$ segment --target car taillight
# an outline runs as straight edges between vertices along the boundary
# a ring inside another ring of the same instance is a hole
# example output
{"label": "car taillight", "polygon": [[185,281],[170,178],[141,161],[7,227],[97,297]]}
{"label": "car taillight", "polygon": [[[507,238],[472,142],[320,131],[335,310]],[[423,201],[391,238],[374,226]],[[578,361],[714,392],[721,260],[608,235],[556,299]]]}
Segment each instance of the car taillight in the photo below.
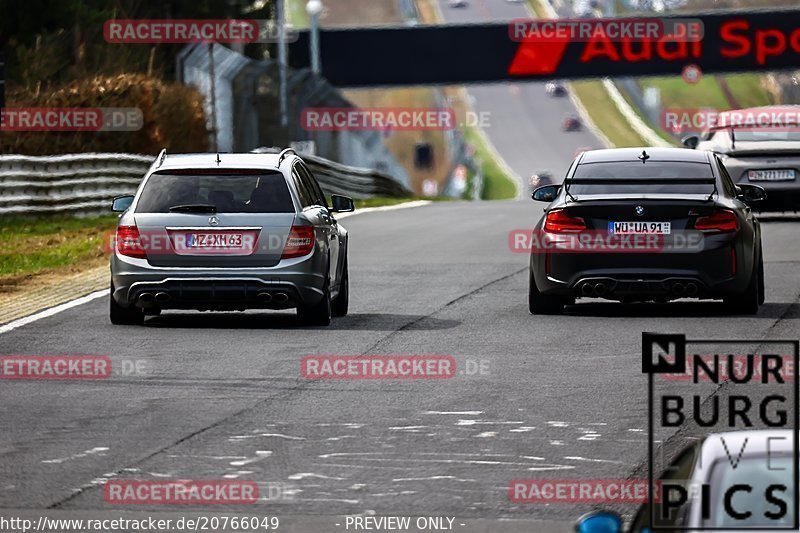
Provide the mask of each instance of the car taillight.
{"label": "car taillight", "polygon": [[283,251],[282,259],[299,257],[307,255],[313,251],[315,240],[314,228],[311,226],[292,226]]}
{"label": "car taillight", "polygon": [[586,229],[586,225],[584,219],[579,217],[573,217],[569,215],[563,210],[553,210],[547,214],[544,225],[544,230],[548,232],[558,233],[563,232],[578,232]]}
{"label": "car taillight", "polygon": [[739,231],[739,224],[735,214],[729,210],[724,210],[720,209],[714,211],[711,215],[698,217],[695,223],[695,229],[702,230],[708,230],[724,232]]}
{"label": "car taillight", "polygon": [[133,225],[131,226],[118,226],[116,233],[116,248],[119,254],[134,258],[147,259],[146,251],[141,241],[140,233],[137,226]]}

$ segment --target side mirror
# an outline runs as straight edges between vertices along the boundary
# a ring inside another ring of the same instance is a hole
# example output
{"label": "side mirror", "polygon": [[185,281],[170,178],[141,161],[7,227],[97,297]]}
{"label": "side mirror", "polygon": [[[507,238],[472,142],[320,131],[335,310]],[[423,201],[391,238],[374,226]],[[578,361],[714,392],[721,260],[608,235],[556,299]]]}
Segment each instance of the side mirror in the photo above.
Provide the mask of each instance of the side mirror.
{"label": "side mirror", "polygon": [[134,195],[122,195],[114,198],[112,202],[112,212],[123,212],[127,210],[131,205],[134,199]]}
{"label": "side mirror", "polygon": [[545,186],[539,187],[533,191],[532,195],[532,199],[536,201],[548,202],[552,202],[557,196],[561,187],[560,185],[547,185]]}
{"label": "side mirror", "polygon": [[767,198],[767,191],[762,187],[757,185],[747,184],[736,185],[737,191],[737,197],[743,201],[749,203],[762,201]]}
{"label": "side mirror", "polygon": [[692,149],[695,149],[699,143],[699,135],[690,135],[683,138],[681,142],[684,147]]}
{"label": "side mirror", "polygon": [[348,197],[334,194],[331,195],[332,209],[333,212],[351,212],[355,210],[354,203],[352,199]]}
{"label": "side mirror", "polygon": [[618,514],[608,511],[594,511],[584,515],[578,519],[575,528],[576,533],[621,533],[623,524],[622,518]]}

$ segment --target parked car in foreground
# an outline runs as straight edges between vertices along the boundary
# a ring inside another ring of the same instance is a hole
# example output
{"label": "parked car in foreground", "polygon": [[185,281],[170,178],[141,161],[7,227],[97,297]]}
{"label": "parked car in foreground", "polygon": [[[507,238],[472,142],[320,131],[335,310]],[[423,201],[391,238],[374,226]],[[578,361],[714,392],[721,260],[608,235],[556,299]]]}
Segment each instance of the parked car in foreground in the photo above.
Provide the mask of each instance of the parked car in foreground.
{"label": "parked car in foreground", "polygon": [[348,233],[335,219],[334,213],[354,211],[352,199],[332,194],[332,207],[302,159],[289,149],[277,154],[200,154],[168,155],[163,151],[145,176],[135,195],[115,198],[112,209],[121,214],[111,260],[110,319],[113,324],[141,324],[146,316],[168,309],[228,310],[296,308],[301,321],[315,325],[328,325],[332,316],[342,316],[348,313],[349,281],[347,261]]}
{"label": "parked car in foreground", "polygon": [[[682,505],[665,505],[665,498],[654,499],[654,505],[644,504],[638,509],[627,531],[631,533],[642,533],[650,531],[651,519],[656,530],[682,531],[725,530],[769,531],[778,528],[794,530],[797,526],[794,508],[794,491],[792,475],[798,459],[794,446],[794,436],[792,430],[752,430],[713,434],[683,450],[659,478],[662,485],[684,486],[687,496]],[[622,518],[614,512],[594,511],[580,518],[576,526],[577,533],[621,533],[625,531]],[[674,503],[679,503],[679,489],[671,492]],[[688,491],[708,486],[708,494]]]}

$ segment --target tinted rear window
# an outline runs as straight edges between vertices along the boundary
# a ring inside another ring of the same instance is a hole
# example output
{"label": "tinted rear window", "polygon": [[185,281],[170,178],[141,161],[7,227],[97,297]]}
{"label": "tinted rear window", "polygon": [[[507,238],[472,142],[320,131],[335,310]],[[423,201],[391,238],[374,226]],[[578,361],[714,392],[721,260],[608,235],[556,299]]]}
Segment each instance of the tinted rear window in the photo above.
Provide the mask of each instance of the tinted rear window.
{"label": "tinted rear window", "polygon": [[[644,163],[638,162],[609,162],[585,163],[577,166],[573,177],[577,182],[572,184],[569,189],[572,194],[633,194],[637,193],[656,194],[706,194],[712,192],[714,176],[710,164],[703,162],[652,161]],[[637,183],[630,183],[633,179]]]}
{"label": "tinted rear window", "polygon": [[136,208],[136,213],[167,213],[173,205],[204,204],[215,205],[217,213],[286,213],[295,212],[288,187],[282,174],[268,172],[259,174],[227,175],[155,174],[151,176],[145,186]]}

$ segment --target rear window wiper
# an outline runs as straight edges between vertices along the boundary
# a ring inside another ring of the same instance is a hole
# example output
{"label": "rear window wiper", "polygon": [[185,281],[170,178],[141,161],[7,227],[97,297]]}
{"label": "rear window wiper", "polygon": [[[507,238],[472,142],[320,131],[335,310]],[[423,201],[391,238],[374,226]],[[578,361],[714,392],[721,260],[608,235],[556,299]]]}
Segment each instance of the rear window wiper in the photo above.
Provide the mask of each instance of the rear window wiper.
{"label": "rear window wiper", "polygon": [[216,213],[217,209],[215,205],[207,204],[182,204],[171,206],[169,209],[170,212],[181,212],[204,213]]}

